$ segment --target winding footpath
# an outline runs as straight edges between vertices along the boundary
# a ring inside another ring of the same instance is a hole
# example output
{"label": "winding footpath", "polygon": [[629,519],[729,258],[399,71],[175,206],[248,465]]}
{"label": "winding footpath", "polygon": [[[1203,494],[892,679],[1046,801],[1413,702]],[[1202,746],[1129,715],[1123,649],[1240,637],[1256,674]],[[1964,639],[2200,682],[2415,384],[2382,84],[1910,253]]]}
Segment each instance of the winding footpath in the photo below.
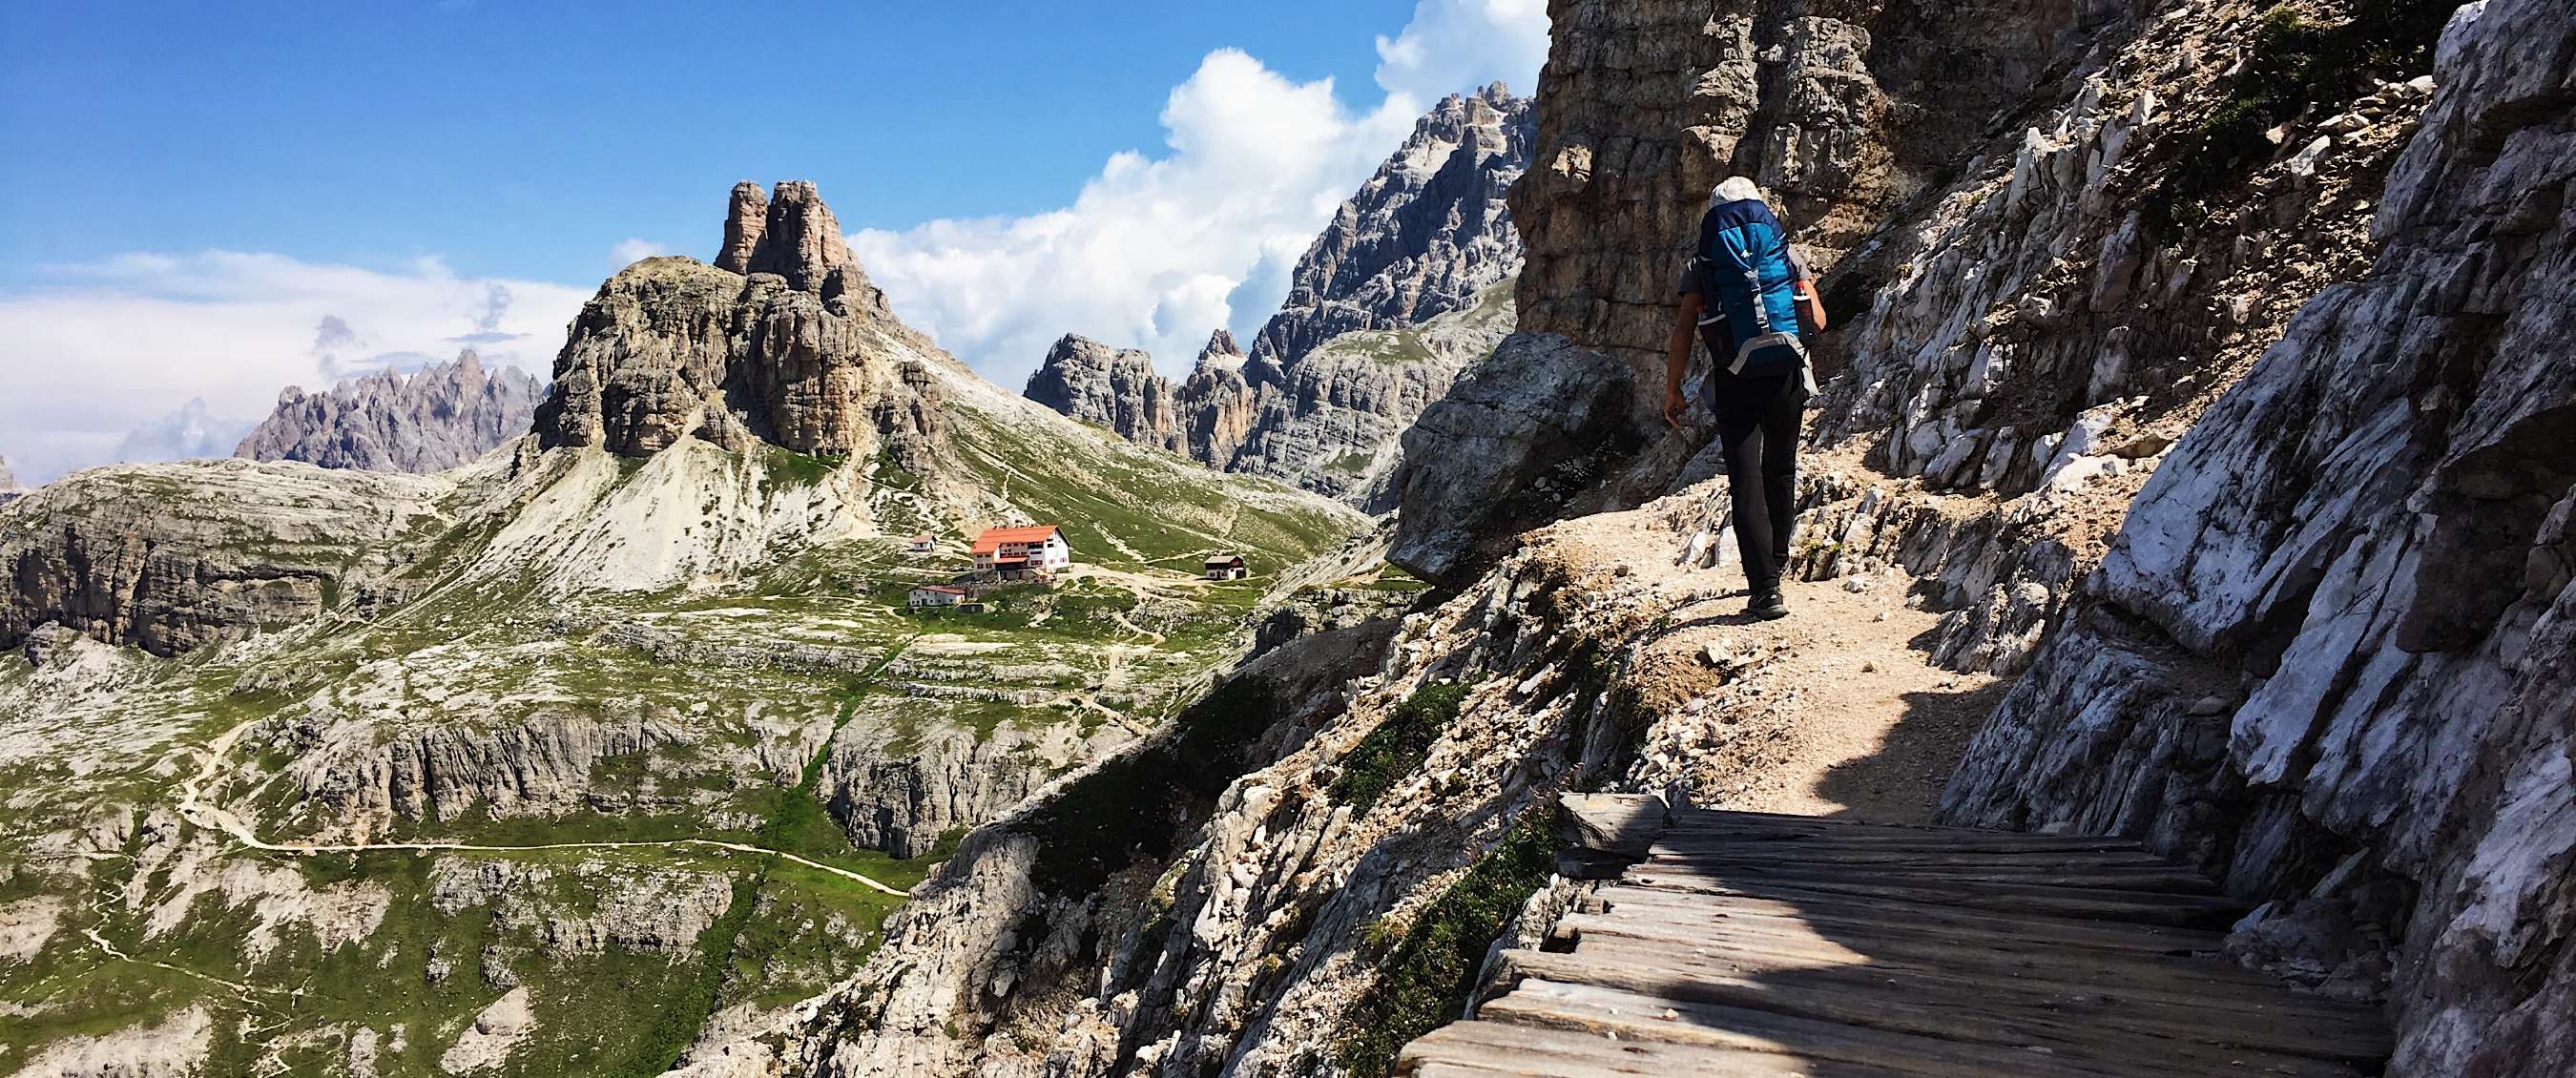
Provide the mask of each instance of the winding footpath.
{"label": "winding footpath", "polygon": [[263,720],[253,719],[232,727],[203,749],[205,759],[197,773],[183,783],[177,809],[182,818],[195,825],[223,832],[249,848],[295,856],[381,851],[506,853],[583,849],[608,850],[693,847],[769,856],[845,878],[887,895],[908,899],[910,893],[860,873],[782,851],[747,844],[709,839],[589,842],[510,846],[438,842],[336,844],[272,843],[257,836],[251,822],[204,799],[204,789],[221,773],[235,744],[250,727]]}

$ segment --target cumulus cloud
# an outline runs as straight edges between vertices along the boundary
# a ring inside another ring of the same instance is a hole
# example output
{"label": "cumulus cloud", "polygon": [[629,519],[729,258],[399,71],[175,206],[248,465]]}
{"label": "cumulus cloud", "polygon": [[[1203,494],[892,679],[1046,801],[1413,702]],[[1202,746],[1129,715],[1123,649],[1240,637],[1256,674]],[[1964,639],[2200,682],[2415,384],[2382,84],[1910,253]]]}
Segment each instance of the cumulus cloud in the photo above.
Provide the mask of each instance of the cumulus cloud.
{"label": "cumulus cloud", "polygon": [[1547,21],[1541,0],[1420,0],[1411,23],[1394,39],[1380,38],[1379,101],[1364,110],[1346,105],[1330,79],[1300,83],[1271,71],[1249,53],[1228,49],[1209,54],[1189,80],[1171,91],[1161,117],[1167,143],[1157,156],[1134,151],[1114,155],[1068,207],[1027,217],[932,221],[900,232],[868,230],[849,238],[869,272],[908,321],[1006,387],[1019,387],[1055,338],[1069,332],[1152,352],[1166,373],[1182,373],[1212,330],[1227,327],[1246,340],[1286,297],[1290,271],[1338,206],[1398,145],[1435,98],[1501,79],[1527,90],[1545,56]]}
{"label": "cumulus cloud", "polygon": [[264,416],[283,387],[452,357],[469,340],[488,362],[545,373],[587,291],[541,282],[463,277],[433,258],[389,270],[309,263],[279,255],[214,251],[190,255],[130,254],[78,265],[47,267],[48,286],[0,292],[0,450],[21,464],[23,480],[40,480],[167,444],[127,433],[160,423],[178,402],[203,399],[206,418]]}
{"label": "cumulus cloud", "polygon": [[1549,24],[1546,0],[1418,0],[1410,23],[1394,38],[1379,36],[1375,44],[1380,61],[1375,80],[1390,94],[1402,95],[1425,105],[1447,94],[1500,79],[1522,94],[1533,93],[1547,53]]}

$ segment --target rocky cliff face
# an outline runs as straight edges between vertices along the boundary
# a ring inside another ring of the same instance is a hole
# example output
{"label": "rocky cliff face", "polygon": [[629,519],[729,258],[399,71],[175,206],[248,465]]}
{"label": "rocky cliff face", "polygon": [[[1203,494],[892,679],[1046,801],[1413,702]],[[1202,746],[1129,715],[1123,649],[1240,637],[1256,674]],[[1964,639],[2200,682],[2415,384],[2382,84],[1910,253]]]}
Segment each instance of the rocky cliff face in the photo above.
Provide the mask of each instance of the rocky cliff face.
{"label": "rocky cliff face", "polygon": [[1177,450],[1211,467],[1273,478],[1377,510],[1389,508],[1387,478],[1399,451],[1395,437],[1469,365],[1489,353],[1512,320],[1507,283],[1520,264],[1521,246],[1503,199],[1530,159],[1530,103],[1497,84],[1475,94],[1447,98],[1420,121],[1407,142],[1343,206],[1296,266],[1292,294],[1255,339],[1249,357],[1221,330],[1178,388],[1155,376],[1143,353],[1116,353],[1071,337],[1059,343],[1030,382],[1028,396],[1068,415],[1118,431],[1136,442]]}
{"label": "rocky cliff face", "polygon": [[[1520,282],[1521,330],[1562,335],[1658,375],[1673,301],[1671,285],[1712,186],[1731,173],[1754,177],[1770,193],[1813,264],[1829,267],[1896,209],[1959,164],[1960,150],[2000,135],[2033,104],[2032,92],[2067,77],[2068,62],[2129,31],[2148,5],[2128,0],[2059,4],[1988,0],[1939,8],[1870,2],[1809,8],[1730,0],[1652,0],[1624,4],[1561,2],[1551,5],[1554,45],[1540,88],[1531,179],[1511,192],[1512,213],[1529,251]],[[1640,376],[1639,422],[1659,404],[1660,383]]]}
{"label": "rocky cliff face", "polygon": [[2494,0],[2464,9],[2442,40],[2437,92],[2422,128],[2393,167],[2372,223],[2384,247],[2363,277],[2312,301],[2239,386],[2196,425],[2150,482],[2074,615],[1984,732],[1949,790],[1949,812],[1961,821],[2135,832],[2202,861],[2241,892],[2282,898],[2265,919],[2309,940],[2308,975],[2345,984],[2388,975],[2401,1034],[2398,1074],[2540,1074],[2576,1053],[2576,908],[2566,884],[2576,866],[2576,808],[2569,777],[2576,691],[2560,658],[2574,648],[2576,467],[2564,434],[2576,408],[2576,350],[2568,345],[2575,224],[2565,211],[2575,186],[2576,24],[2562,4]]}
{"label": "rocky cliff face", "polygon": [[1472,95],[1449,97],[1421,119],[1405,144],[1342,207],[1294,269],[1291,294],[1254,340],[1251,355],[1264,380],[1335,337],[1351,331],[1408,327],[1476,304],[1481,293],[1516,272],[1522,259],[1522,240],[1512,226],[1504,197],[1530,162],[1531,103],[1498,83]]}
{"label": "rocky cliff face", "polygon": [[240,461],[199,461],[84,472],[17,500],[0,517],[0,561],[10,585],[0,591],[0,647],[14,647],[38,627],[53,622],[96,638],[170,656],[222,638],[303,622],[339,604],[367,607],[391,598],[372,586],[409,553],[388,547],[435,518],[435,502],[450,486],[431,478],[323,472]]}
{"label": "rocky cliff face", "polygon": [[1069,335],[1059,340],[1029,379],[1023,395],[1068,417],[1108,429],[1131,441],[1178,453],[1187,444],[1171,383],[1154,372],[1151,356],[1139,350],[1113,348],[1080,336]]}
{"label": "rocky cliff face", "polygon": [[344,382],[313,395],[291,386],[282,393],[274,411],[235,449],[235,457],[266,461],[295,460],[330,468],[427,473],[457,467],[528,431],[543,386],[534,378],[517,370],[487,371],[470,349],[448,364],[435,364],[409,374],[389,370]]}
{"label": "rocky cliff face", "polygon": [[1251,433],[1258,405],[1256,393],[1246,377],[1247,358],[1230,332],[1219,328],[1194,362],[1192,371],[1176,392],[1176,401],[1186,427],[1186,454],[1194,459],[1213,464],[1230,460]]}
{"label": "rocky cliff face", "polygon": [[739,453],[762,441],[801,454],[869,459],[882,450],[924,471],[939,437],[940,402],[931,372],[912,355],[931,350],[927,342],[892,318],[881,292],[868,283],[811,183],[782,183],[773,202],[748,185],[736,187],[718,266],[675,257],[646,259],[622,270],[584,307],[555,369],[555,388],[535,416],[543,446],[598,446],[624,456],[647,456],[690,436]]}

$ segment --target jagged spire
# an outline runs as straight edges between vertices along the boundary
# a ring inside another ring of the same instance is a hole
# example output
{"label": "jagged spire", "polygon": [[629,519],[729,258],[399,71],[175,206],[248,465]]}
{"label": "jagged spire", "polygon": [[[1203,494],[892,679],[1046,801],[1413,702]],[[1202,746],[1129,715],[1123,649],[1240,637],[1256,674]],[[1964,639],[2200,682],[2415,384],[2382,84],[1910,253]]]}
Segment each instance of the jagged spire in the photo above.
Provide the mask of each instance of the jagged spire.
{"label": "jagged spire", "polygon": [[769,197],[764,197],[756,184],[745,180],[732,189],[722,249],[714,265],[735,273],[775,273],[786,279],[791,287],[804,291],[830,294],[835,290],[826,286],[836,270],[855,269],[856,262],[834,216],[811,181],[781,181]]}

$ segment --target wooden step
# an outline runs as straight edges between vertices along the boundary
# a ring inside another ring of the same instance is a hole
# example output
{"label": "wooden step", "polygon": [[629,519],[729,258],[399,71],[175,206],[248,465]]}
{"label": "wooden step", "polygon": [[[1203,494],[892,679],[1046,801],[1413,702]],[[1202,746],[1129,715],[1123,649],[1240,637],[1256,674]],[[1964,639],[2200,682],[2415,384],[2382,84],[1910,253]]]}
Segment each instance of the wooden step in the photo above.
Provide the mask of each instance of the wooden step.
{"label": "wooden step", "polygon": [[[1829,1074],[1836,1063],[1875,1066],[1930,1078],[2167,1078],[2174,1073],[2172,1057],[2141,1061],[2002,1049],[1995,1046],[1894,1032],[1767,1011],[1663,999],[1608,988],[1531,979],[1479,1010],[1485,1020],[1742,1050],[1767,1051],[1809,1060]],[[2344,1074],[2322,1064],[2314,1074]]]}
{"label": "wooden step", "polygon": [[1785,888],[1770,890],[1770,896],[1730,895],[1719,901],[1691,891],[1612,885],[1597,892],[1591,905],[1606,913],[1652,913],[1685,925],[1699,919],[1771,918],[1820,924],[1894,928],[1902,931],[1950,933],[1965,938],[2007,938],[2057,946],[2166,954],[2215,953],[2224,944],[2223,934],[2199,929],[2123,922],[2017,916],[1915,902],[1860,898],[1823,892],[1794,893]]}
{"label": "wooden step", "polygon": [[1830,859],[1782,860],[1753,855],[1721,857],[1657,852],[1640,866],[1649,869],[1678,869],[1702,875],[1762,878],[1781,876],[1815,876],[1851,878],[1867,882],[1931,880],[1947,881],[1974,880],[2054,886],[2211,895],[2217,890],[2204,876],[2167,865],[2064,866],[2042,858],[1962,858],[1952,862],[1936,857],[1919,857],[1909,862],[1850,862]]}
{"label": "wooden step", "polygon": [[1881,963],[1928,965],[1987,975],[2082,984],[2125,984],[2129,978],[2159,978],[2158,983],[2194,984],[2193,991],[2240,995],[2255,1001],[2286,1000],[2288,1006],[2316,1005],[2328,1011],[2342,1011],[2350,1005],[2287,992],[2277,979],[2204,958],[2066,947],[1991,936],[1966,937],[1893,926],[1821,925],[1767,918],[1722,919],[1692,924],[1661,919],[1572,913],[1559,921],[1557,935],[1577,941],[1609,937],[1632,939],[1680,949],[1717,946],[1758,947],[1785,956],[1817,961],[1854,954]]}
{"label": "wooden step", "polygon": [[[1399,1055],[1397,1073],[1531,1076],[1535,1078],[1677,1078],[1688,1075],[1722,1075],[1740,1078],[1818,1078],[1822,1073],[1806,1060],[1775,1052],[1616,1038],[1595,1034],[1479,1020],[1451,1024],[1407,1045]],[[1834,1068],[1833,1078],[1903,1078],[1909,1072],[1864,1066]],[[1457,1069],[1434,1071],[1425,1069],[1435,1065]]]}
{"label": "wooden step", "polygon": [[[1906,955],[1855,951],[1827,941],[1787,941],[1776,936],[1712,937],[1689,943],[1603,933],[1585,938],[1575,953],[1684,970],[1714,968],[1734,976],[1789,976],[1894,985],[1922,993],[1969,992],[1998,1003],[2067,1011],[2089,1007],[2117,1009],[2112,1022],[2159,1034],[2187,1033],[2213,1020],[2262,1027],[2283,1038],[2367,1036],[2383,1026],[2375,1012],[2326,999],[2284,991],[2278,984],[2253,988],[2215,976],[2141,964],[2085,969],[2046,963],[2018,965],[1955,948]],[[2291,1051],[2284,1040],[2272,1046]]]}
{"label": "wooden step", "polygon": [[1779,976],[1743,975],[1706,963],[1639,962],[1630,957],[1510,950],[1502,958],[1511,976],[1605,987],[1656,998],[1765,1011],[1883,1031],[2063,1055],[2142,1062],[2173,1060],[2179,1073],[2203,1073],[2200,1067],[2244,1065],[2258,1073],[2343,1074],[2351,1063],[2383,1059],[2388,1049],[2384,1034],[2342,1039],[2340,1029],[2324,1034],[2244,1028],[2225,1015],[2211,1011],[2203,1025],[2175,1032],[2140,1032],[2134,1024],[2113,1021],[2121,1009],[2116,1004],[2029,1006],[2029,993],[2010,998],[1928,988],[1863,973],[1826,970]]}
{"label": "wooden step", "polygon": [[1623,884],[1702,893],[1783,896],[1824,893],[1876,899],[1952,904],[1999,912],[2211,928],[2230,926],[2248,910],[2246,903],[2222,896],[2187,895],[2084,887],[2058,887],[1996,881],[1967,876],[1955,878],[1916,877],[1900,882],[1877,882],[1839,875],[1780,872],[1761,876],[1709,874],[1672,866],[1642,865],[1622,874]]}

